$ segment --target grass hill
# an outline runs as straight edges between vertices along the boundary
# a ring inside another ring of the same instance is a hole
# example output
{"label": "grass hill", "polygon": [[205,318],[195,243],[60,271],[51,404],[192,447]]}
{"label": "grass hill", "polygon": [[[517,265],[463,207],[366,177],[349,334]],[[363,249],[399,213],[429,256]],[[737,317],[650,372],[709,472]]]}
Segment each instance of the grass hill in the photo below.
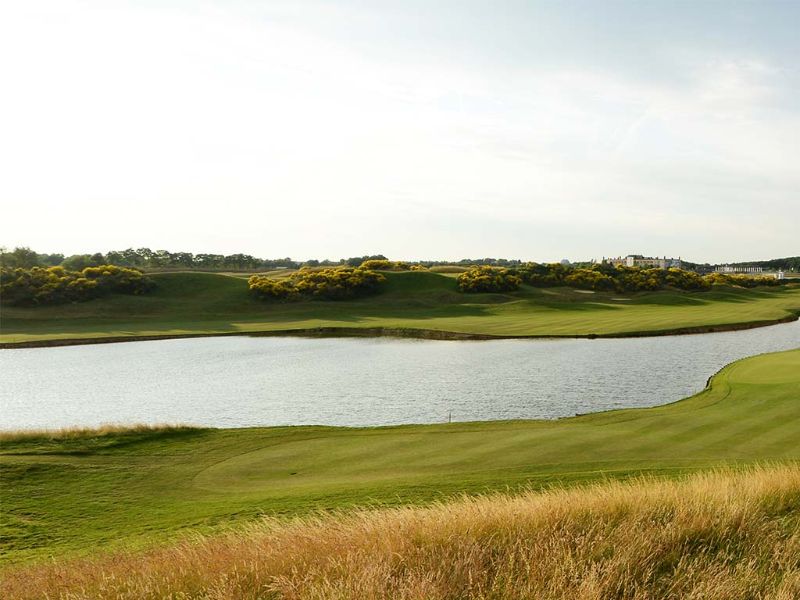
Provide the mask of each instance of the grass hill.
{"label": "grass hill", "polygon": [[699,293],[668,291],[631,294],[596,293],[564,288],[542,289],[527,287],[508,294],[459,294],[453,273],[411,272],[388,273],[384,293],[354,301],[277,303],[262,302],[248,296],[246,278],[221,274],[187,272],[153,274],[158,289],[144,296],[113,296],[77,304],[29,308],[4,307],[0,344],[43,343],[59,340],[123,339],[133,337],[284,332],[334,327],[339,332],[384,329],[399,333],[415,330],[494,336],[566,336],[617,335],[719,329],[791,319],[800,312],[800,285],[748,290],[728,288]]}
{"label": "grass hill", "polygon": [[427,503],[461,494],[543,487],[612,478],[623,479],[642,474],[673,476],[696,470],[768,461],[798,464],[800,452],[800,349],[764,355],[733,363],[716,375],[707,390],[686,400],[660,407],[606,412],[555,421],[491,422],[373,428],[291,427],[236,429],[202,429],[176,428],[6,434],[0,437],[0,467],[2,475],[2,554],[8,562],[160,543],[186,532],[216,531],[266,514],[283,517],[330,509]]}
{"label": "grass hill", "polygon": [[110,598],[137,600],[172,598],[302,599],[507,600],[528,599],[697,598],[723,600],[738,598],[789,600],[800,596],[800,468],[788,466],[764,470],[696,475],[685,481],[642,481],[602,484],[574,489],[466,499],[425,508],[394,509],[299,520],[288,524],[269,519],[239,532],[145,553],[44,565],[9,571],[0,586],[5,598]]}

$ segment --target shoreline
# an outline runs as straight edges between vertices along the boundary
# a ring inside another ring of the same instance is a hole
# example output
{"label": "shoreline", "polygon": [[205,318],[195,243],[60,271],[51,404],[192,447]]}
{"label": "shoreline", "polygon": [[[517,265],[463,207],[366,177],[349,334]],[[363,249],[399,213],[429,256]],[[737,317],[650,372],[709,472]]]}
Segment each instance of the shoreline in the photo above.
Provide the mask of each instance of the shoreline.
{"label": "shoreline", "polygon": [[36,340],[0,343],[0,349],[42,348],[111,343],[236,336],[245,337],[301,337],[318,338],[385,337],[438,340],[465,341],[527,339],[608,339],[689,335],[745,330],[793,322],[800,320],[800,313],[793,313],[779,319],[713,325],[681,327],[659,330],[591,334],[502,335],[445,331],[441,330],[413,328],[369,327],[329,327],[303,328],[262,331],[246,331],[228,332],[113,336]]}

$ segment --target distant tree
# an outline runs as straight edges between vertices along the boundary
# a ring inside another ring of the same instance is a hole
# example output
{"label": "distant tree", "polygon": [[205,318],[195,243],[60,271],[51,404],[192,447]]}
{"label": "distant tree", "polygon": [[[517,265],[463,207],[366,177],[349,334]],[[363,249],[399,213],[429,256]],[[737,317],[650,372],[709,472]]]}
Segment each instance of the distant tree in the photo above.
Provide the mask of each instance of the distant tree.
{"label": "distant tree", "polygon": [[128,261],[126,257],[122,252],[118,251],[109,251],[106,255],[106,263],[121,266],[133,266]]}
{"label": "distant tree", "polygon": [[64,259],[64,255],[60,253],[56,253],[52,254],[38,254],[39,263],[45,266],[56,266],[61,265]]}
{"label": "distant tree", "polygon": [[30,268],[42,264],[39,255],[28,247],[17,247],[10,252],[5,249],[0,249],[0,266],[10,268]]}
{"label": "distant tree", "polygon": [[153,266],[152,261],[155,255],[155,253],[149,248],[140,248],[136,250],[137,255],[141,258],[142,262],[142,266]]}
{"label": "distant tree", "polygon": [[217,254],[197,254],[194,258],[194,264],[198,267],[208,269],[213,269],[222,268],[224,261],[224,256]]}
{"label": "distant tree", "polygon": [[73,255],[68,257],[60,264],[66,269],[72,271],[81,271],[88,267],[93,267],[101,265],[107,262],[104,256],[99,253],[91,254]]}
{"label": "distant tree", "polygon": [[194,257],[192,253],[186,252],[179,252],[171,254],[171,266],[178,266],[190,268],[194,265]]}
{"label": "distant tree", "polygon": [[357,267],[366,261],[371,260],[387,260],[386,256],[380,255],[367,255],[359,257],[352,257],[344,260],[344,264],[353,267]]}

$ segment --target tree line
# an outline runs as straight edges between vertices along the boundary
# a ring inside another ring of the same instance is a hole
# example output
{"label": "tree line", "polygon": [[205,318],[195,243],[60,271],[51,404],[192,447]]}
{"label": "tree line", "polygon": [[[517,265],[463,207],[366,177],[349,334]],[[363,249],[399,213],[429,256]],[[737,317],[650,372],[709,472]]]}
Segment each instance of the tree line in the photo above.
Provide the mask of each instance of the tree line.
{"label": "tree line", "polygon": [[[299,261],[288,258],[266,259],[240,253],[227,255],[207,253],[175,252],[146,248],[115,250],[104,253],[78,254],[66,256],[61,253],[48,254],[39,253],[26,247],[18,247],[11,250],[0,248],[0,267],[19,268],[62,266],[69,270],[75,270],[107,264],[144,269],[182,269],[252,271],[258,270],[297,269],[304,267],[332,267],[343,266],[358,267],[367,261],[385,261],[389,263],[421,267],[486,265],[511,267],[523,264],[520,260],[499,259],[495,258],[463,259],[456,261],[432,260],[411,263],[390,261],[382,254],[356,256],[336,260],[324,259],[313,259]],[[385,270],[385,266],[374,268]]]}
{"label": "tree line", "polygon": [[[26,247],[18,247],[11,250],[0,247],[0,267],[19,268],[62,266],[69,270],[81,270],[85,268],[107,264],[151,270],[166,269],[186,269],[248,271],[285,269],[298,269],[302,267],[332,267],[343,266],[358,267],[366,261],[384,261],[416,268],[427,268],[441,266],[471,267],[476,266],[488,266],[515,269],[524,269],[531,264],[515,259],[491,258],[463,259],[455,261],[437,260],[426,260],[395,263],[382,254],[357,256],[335,260],[323,259],[314,259],[299,261],[288,258],[266,259],[240,253],[227,255],[207,253],[175,252],[146,248],[115,250],[104,253],[66,255],[59,253],[49,254],[36,252]],[[789,257],[778,259],[745,263],[734,263],[734,266],[760,266],[766,269],[800,272],[800,257]],[[683,262],[687,270],[703,273],[713,272],[716,265]],[[603,266],[590,261],[562,265],[569,269],[592,269]]]}
{"label": "tree line", "polygon": [[337,261],[321,260],[296,261],[289,258],[265,259],[242,253],[226,255],[221,254],[181,252],[171,252],[167,250],[152,250],[148,248],[113,250],[106,253],[82,254],[71,255],[38,253],[26,247],[18,247],[11,250],[0,248],[0,267],[11,268],[23,268],[61,266],[69,270],[81,270],[85,268],[109,264],[151,270],[170,269],[226,270],[239,271],[272,270],[284,268],[297,269],[304,267],[346,266],[357,267],[367,260],[388,260],[382,255],[367,255],[340,259]]}

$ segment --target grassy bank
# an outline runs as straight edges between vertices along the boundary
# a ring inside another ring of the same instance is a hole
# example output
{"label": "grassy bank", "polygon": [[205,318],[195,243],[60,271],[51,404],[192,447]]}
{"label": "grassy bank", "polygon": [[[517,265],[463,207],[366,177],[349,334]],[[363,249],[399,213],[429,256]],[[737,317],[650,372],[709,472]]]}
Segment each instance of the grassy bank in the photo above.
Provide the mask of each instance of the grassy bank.
{"label": "grassy bank", "polygon": [[329,333],[346,333],[343,329],[401,334],[414,330],[463,334],[493,336],[561,336],[624,335],[719,330],[792,319],[800,312],[800,285],[748,290],[728,288],[699,293],[664,291],[627,295],[585,292],[568,288],[540,289],[527,287],[517,292],[505,294],[459,294],[453,275],[428,272],[388,273],[384,293],[355,301],[333,302],[264,303],[248,296],[246,279],[221,274],[199,273],[171,273],[153,274],[159,288],[145,296],[115,296],[78,304],[32,308],[4,307],[0,344],[42,344],[47,342],[168,336],[261,333],[329,328]]}
{"label": "grassy bank", "polygon": [[796,467],[696,475],[685,481],[643,481],[599,484],[575,489],[467,499],[429,507],[374,511],[284,523],[269,519],[240,532],[143,554],[128,554],[105,559],[50,564],[7,573],[0,591],[7,598],[110,598],[138,600],[167,598],[308,599],[379,599],[433,600],[498,599],[702,598],[706,600],[741,598],[789,600],[800,596],[800,468]]}
{"label": "grassy bank", "polygon": [[0,442],[0,467],[2,475],[2,541],[6,562],[160,542],[189,531],[212,531],[262,515],[291,516],[323,509],[424,503],[458,494],[546,486],[555,482],[572,483],[611,477],[620,479],[643,473],[672,475],[722,465],[741,465],[761,461],[800,461],[800,350],[753,357],[728,366],[712,379],[711,388],[691,398],[662,407],[616,411],[554,421],[493,422],[375,428],[287,427],[222,430],[204,429],[146,429],[63,435],[5,436]]}

